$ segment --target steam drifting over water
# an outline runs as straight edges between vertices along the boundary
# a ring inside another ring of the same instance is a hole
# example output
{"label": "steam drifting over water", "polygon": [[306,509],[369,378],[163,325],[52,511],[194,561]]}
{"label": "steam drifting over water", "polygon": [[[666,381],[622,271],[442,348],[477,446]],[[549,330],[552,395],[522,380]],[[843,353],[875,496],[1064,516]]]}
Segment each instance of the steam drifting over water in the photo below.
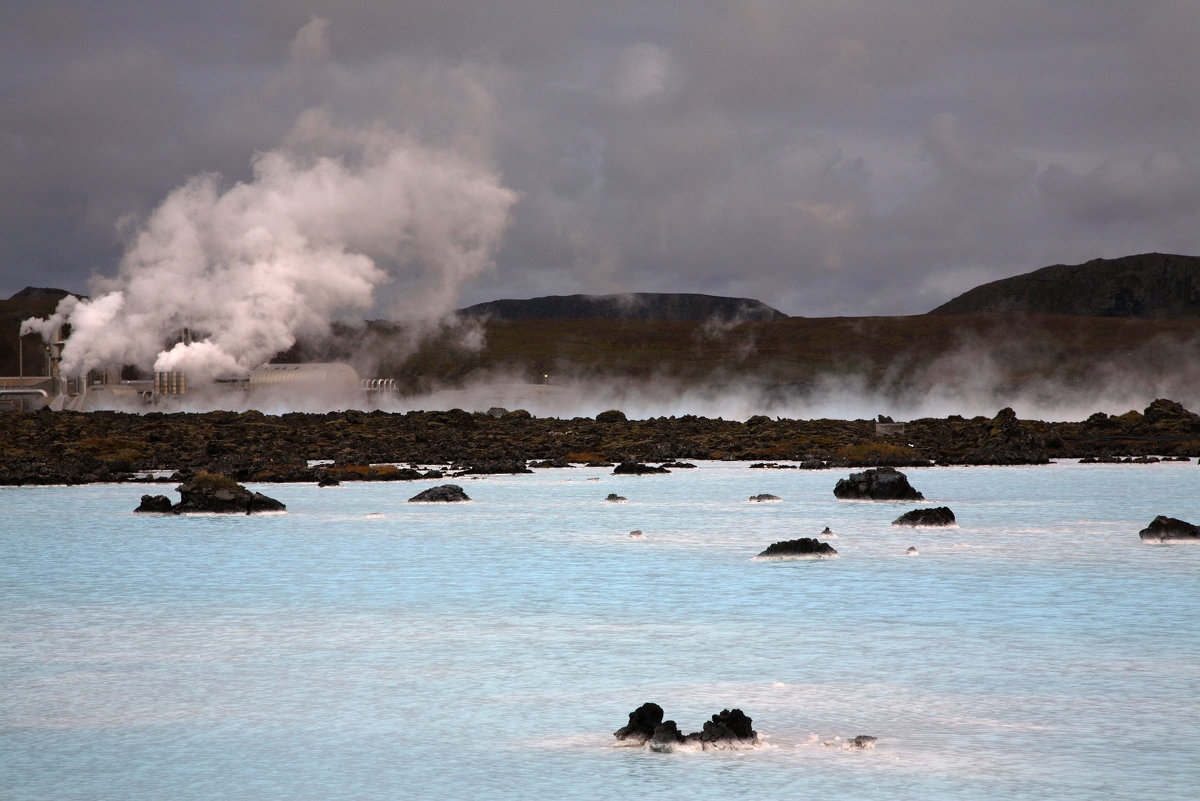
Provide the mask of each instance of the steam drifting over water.
{"label": "steam drifting over water", "polygon": [[399,399],[388,408],[392,410],[460,408],[471,411],[485,411],[491,407],[527,410],[539,417],[591,416],[614,407],[634,419],[692,414],[705,417],[744,420],[756,414],[793,419],[871,419],[882,413],[903,420],[954,415],[990,417],[1008,405],[1022,418],[1059,421],[1083,420],[1096,411],[1114,414],[1143,409],[1156,398],[1173,398],[1190,410],[1200,409],[1200,378],[1190,369],[1171,376],[1138,376],[1136,372],[1122,373],[1114,366],[1097,365],[1096,381],[1083,386],[1070,386],[1054,375],[1018,388],[1003,384],[996,373],[983,370],[954,377],[939,376],[932,370],[920,376],[930,383],[904,389],[878,387],[862,376],[829,376],[804,389],[773,386],[745,376],[707,385],[683,384],[668,377],[632,382],[600,377],[556,380],[551,386],[496,380]]}

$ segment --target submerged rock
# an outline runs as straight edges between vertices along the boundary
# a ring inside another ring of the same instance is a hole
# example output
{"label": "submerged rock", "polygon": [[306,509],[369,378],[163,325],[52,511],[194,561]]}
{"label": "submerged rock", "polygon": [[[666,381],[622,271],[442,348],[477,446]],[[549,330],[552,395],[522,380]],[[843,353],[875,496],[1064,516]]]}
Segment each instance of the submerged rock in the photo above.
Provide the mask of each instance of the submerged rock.
{"label": "submerged rock", "polygon": [[446,484],[433,487],[419,493],[408,500],[408,502],[465,502],[471,500],[460,485]]}
{"label": "submerged rock", "polygon": [[1200,527],[1182,520],[1159,515],[1147,527],[1139,532],[1140,538],[1144,541],[1154,542],[1175,541],[1200,541]]}
{"label": "submerged rock", "polygon": [[833,491],[836,497],[840,499],[885,500],[924,500],[924,496],[910,485],[906,476],[893,467],[879,467],[852,474],[847,478],[838,480]]}
{"label": "submerged rock", "polygon": [[608,502],[619,503],[627,501],[627,498],[619,495],[615,493],[610,493],[606,496],[605,501]]}
{"label": "submerged rock", "polygon": [[831,741],[827,741],[821,744],[827,747],[837,747],[841,750],[873,750],[877,741],[877,737],[866,735],[859,735],[844,741],[842,741],[839,746],[837,739]]}
{"label": "submerged rock", "polygon": [[827,543],[821,542],[813,538],[802,538],[794,540],[777,542],[769,546],[755,557],[756,559],[771,560],[825,558],[838,556],[838,552]]}
{"label": "submerged rock", "polygon": [[749,501],[754,502],[765,502],[780,501],[781,499],[779,496],[767,493],[761,493],[750,497],[749,496]]}
{"label": "submerged rock", "polygon": [[934,508],[917,509],[907,512],[892,522],[894,526],[932,527],[956,525],[956,520],[954,514],[948,507],[938,507]]}

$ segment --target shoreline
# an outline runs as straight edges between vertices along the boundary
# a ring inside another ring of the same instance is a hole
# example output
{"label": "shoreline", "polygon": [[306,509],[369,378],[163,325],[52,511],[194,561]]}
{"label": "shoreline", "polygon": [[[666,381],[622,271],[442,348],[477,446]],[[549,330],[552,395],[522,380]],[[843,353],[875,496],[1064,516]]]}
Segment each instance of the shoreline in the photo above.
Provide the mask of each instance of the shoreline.
{"label": "shoreline", "polygon": [[1044,464],[1056,459],[1101,460],[1200,457],[1200,416],[1169,400],[1158,399],[1141,411],[1112,417],[1099,412],[1078,423],[1019,420],[1009,408],[991,417],[924,418],[890,425],[867,420],[792,420],[755,416],[743,421],[692,416],[631,420],[615,409],[592,418],[537,418],[522,410],[470,413],[457,409],[447,411],[291,413],[270,416],[257,412],[0,412],[0,485],[144,482],[146,474],[172,469],[173,475],[156,477],[157,483],[170,483],[201,471],[221,473],[243,482],[368,481],[414,480],[432,477],[417,466],[449,465],[454,475],[512,473],[577,464],[660,463],[691,460],[753,461],[764,469],[837,469],[891,466]]}

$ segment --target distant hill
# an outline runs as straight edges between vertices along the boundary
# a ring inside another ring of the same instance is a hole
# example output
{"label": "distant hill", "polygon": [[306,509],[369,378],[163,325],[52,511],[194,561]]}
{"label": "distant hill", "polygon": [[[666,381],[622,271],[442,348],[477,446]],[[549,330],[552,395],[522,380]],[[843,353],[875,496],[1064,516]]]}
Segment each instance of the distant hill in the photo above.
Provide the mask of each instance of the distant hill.
{"label": "distant hill", "polygon": [[14,376],[23,371],[25,375],[35,375],[45,373],[47,366],[42,340],[36,334],[20,338],[18,334],[22,321],[30,317],[46,317],[53,313],[61,299],[73,293],[61,289],[26,287],[5,300],[0,300],[0,376]]}
{"label": "distant hill", "polygon": [[460,315],[469,318],[503,320],[559,320],[582,319],[676,321],[701,322],[712,319],[723,321],[760,321],[784,319],[787,315],[756,300],[683,293],[631,293],[627,294],[598,296],[588,295],[550,296],[521,300],[504,299],[477,304],[458,311]]}
{"label": "distant hill", "polygon": [[1128,317],[1156,319],[1200,318],[1200,257],[1151,253],[1112,259],[1096,259],[1080,265],[1054,265],[1026,274],[996,281],[977,287],[932,310],[930,314],[1001,313],[1015,312],[1104,317]]}
{"label": "distant hill", "polygon": [[42,301],[51,300],[55,303],[70,294],[73,294],[65,290],[53,288],[44,288],[27,286],[10,297],[8,300],[13,301]]}

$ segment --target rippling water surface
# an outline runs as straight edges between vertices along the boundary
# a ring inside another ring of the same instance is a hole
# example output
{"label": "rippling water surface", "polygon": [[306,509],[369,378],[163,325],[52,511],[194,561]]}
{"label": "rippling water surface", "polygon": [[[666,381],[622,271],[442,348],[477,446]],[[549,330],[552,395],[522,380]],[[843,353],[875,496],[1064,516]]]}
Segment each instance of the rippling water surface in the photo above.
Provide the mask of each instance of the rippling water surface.
{"label": "rippling water surface", "polygon": [[[950,505],[960,522],[955,529],[899,529],[889,522],[917,504],[838,502],[831,486],[850,471],[764,471],[736,463],[704,463],[666,476],[620,477],[589,467],[462,481],[472,504],[407,504],[406,499],[433,483],[255,486],[289,505],[284,515],[159,517],[132,515],[141,493],[165,490],[131,485],[0,489],[0,796],[6,799],[501,799],[758,797],[941,799],[1195,799],[1200,785],[1200,545],[1143,545],[1136,533],[1158,513],[1200,522],[1200,468],[1191,464],[906,469],[930,505]],[[687,732],[726,706],[749,713],[768,746],[756,751],[664,755],[610,746],[631,709],[652,699]],[[750,558],[774,541],[818,534],[829,525],[838,560],[757,563]],[[874,751],[850,752],[820,743],[861,733],[879,737]],[[765,491],[783,500],[750,504],[748,497]]]}

